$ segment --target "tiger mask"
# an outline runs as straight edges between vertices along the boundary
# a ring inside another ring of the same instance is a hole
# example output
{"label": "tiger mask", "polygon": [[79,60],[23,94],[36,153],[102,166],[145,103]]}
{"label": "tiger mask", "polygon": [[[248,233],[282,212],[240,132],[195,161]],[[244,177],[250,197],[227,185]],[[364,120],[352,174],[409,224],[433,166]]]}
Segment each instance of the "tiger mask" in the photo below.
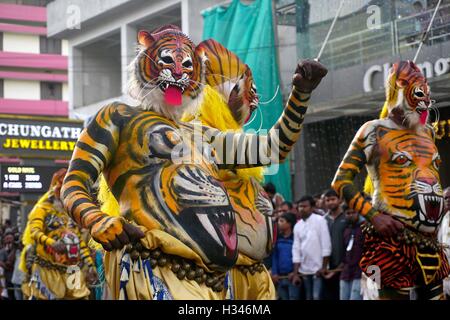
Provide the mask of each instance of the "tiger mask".
{"label": "tiger mask", "polygon": [[430,89],[426,79],[417,65],[410,61],[401,61],[394,64],[390,71],[386,84],[386,102],[389,114],[395,122],[409,128],[416,128],[427,123],[429,112],[431,106]]}
{"label": "tiger mask", "polygon": [[251,69],[235,54],[213,39],[209,39],[200,43],[196,48],[197,55],[204,64],[203,78],[206,83],[222,94],[228,105],[235,121],[242,127],[249,119],[258,106],[259,100],[256,87]]}
{"label": "tiger mask", "polygon": [[133,98],[138,101],[143,109],[156,112],[172,120],[178,120],[182,113],[191,107],[195,108],[198,104],[198,100],[201,96],[201,62],[195,52],[195,46],[188,36],[183,33],[177,26],[167,25],[150,32],[143,30],[138,32],[139,51],[135,59],[129,66],[129,73],[128,94]]}

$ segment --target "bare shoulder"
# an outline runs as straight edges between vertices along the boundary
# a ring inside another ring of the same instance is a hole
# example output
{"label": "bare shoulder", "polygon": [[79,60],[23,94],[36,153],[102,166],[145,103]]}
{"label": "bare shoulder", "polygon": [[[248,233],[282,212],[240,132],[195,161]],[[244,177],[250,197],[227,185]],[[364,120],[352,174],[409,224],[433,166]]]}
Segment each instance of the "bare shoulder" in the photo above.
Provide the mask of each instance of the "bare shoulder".
{"label": "bare shoulder", "polygon": [[397,127],[395,123],[392,120],[388,119],[374,119],[363,124],[360,128],[357,134],[358,138],[366,138],[376,133],[379,128],[388,129],[396,129]]}
{"label": "bare shoulder", "polygon": [[111,112],[117,113],[121,115],[122,116],[131,116],[136,114],[139,113],[139,109],[136,107],[131,106],[127,104],[117,101],[116,101],[107,105],[102,108],[104,110],[108,110]]}

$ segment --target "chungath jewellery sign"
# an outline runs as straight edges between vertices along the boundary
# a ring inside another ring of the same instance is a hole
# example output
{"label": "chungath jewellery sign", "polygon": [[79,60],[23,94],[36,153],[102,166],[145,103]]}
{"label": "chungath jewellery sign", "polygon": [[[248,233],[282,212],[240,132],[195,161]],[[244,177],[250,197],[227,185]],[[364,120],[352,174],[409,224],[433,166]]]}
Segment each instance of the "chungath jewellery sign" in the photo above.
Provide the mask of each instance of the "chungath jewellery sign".
{"label": "chungath jewellery sign", "polygon": [[[391,67],[391,63],[386,63],[382,65],[374,65],[368,68],[364,74],[363,83],[364,92],[371,92],[382,88],[385,83],[380,83],[374,84],[374,78],[377,73],[382,73],[384,81],[386,80],[389,74],[389,70]],[[418,66],[427,78],[428,79],[446,74],[450,72],[450,58],[440,58],[433,62],[428,61],[418,64]]]}
{"label": "chungath jewellery sign", "polygon": [[58,118],[0,115],[0,156],[32,157],[56,159],[70,159],[77,140],[83,128],[83,122],[80,121]]}

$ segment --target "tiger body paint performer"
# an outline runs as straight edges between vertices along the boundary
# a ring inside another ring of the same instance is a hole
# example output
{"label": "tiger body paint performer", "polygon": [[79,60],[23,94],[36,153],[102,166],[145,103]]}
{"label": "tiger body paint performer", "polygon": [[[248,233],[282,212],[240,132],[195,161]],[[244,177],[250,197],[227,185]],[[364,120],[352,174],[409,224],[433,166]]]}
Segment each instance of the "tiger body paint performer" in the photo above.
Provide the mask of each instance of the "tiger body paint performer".
{"label": "tiger body paint performer", "polygon": [[[237,300],[249,300],[276,299],[276,292],[270,274],[261,261],[271,253],[274,239],[272,217],[273,210],[271,202],[261,185],[263,178],[263,167],[245,169],[219,170],[219,176],[224,185],[236,215],[236,220],[238,244],[238,259],[230,274],[231,278],[233,298]],[[209,39],[198,45],[197,49],[200,54],[206,56],[205,68],[206,86],[204,90],[207,92],[199,109],[197,118],[203,125],[225,131],[241,132],[244,125],[251,117],[258,105],[259,101],[250,68],[234,54],[213,39]],[[181,119],[186,122],[197,120],[193,115],[189,114]]]}
{"label": "tiger body paint performer", "polygon": [[[202,102],[203,90],[200,76],[203,60],[191,40],[175,26],[164,26],[151,33],[144,31],[139,32],[140,51],[131,67],[130,95],[140,102],[139,108],[117,103],[102,108],[81,135],[74,151],[62,191],[65,207],[79,225],[89,229],[92,237],[108,251],[105,257],[105,271],[113,299],[226,299],[229,282],[227,271],[235,264],[238,257],[235,213],[226,190],[217,171],[222,168],[248,168],[283,161],[299,136],[307,102],[312,91],[326,73],[326,69],[316,62],[307,61],[297,67],[293,82],[294,86],[286,111],[267,136],[249,135],[242,133],[224,132],[208,127],[179,121],[182,114],[194,109]],[[100,210],[90,195],[93,185],[101,172],[118,204],[120,216],[111,216]],[[258,152],[252,155],[252,145]],[[194,142],[200,137],[200,146]],[[264,155],[268,162],[263,164]],[[239,153],[243,159],[235,156]]]}
{"label": "tiger body paint performer", "polygon": [[[24,235],[24,247],[21,258],[20,268],[27,276],[22,286],[23,294],[30,299],[48,300],[63,299],[87,299],[90,293],[87,282],[91,283],[95,281],[96,275],[94,266],[89,249],[82,239],[80,231],[64,210],[60,197],[60,191],[63,179],[67,169],[60,169],[54,174],[50,189],[38,202],[30,213],[27,226]],[[76,279],[80,283],[75,283],[70,278]],[[69,269],[73,267],[74,273]]]}
{"label": "tiger body paint performer", "polygon": [[[336,173],[332,186],[347,202],[349,206],[365,217],[368,222],[364,225],[365,245],[360,265],[365,274],[369,277],[378,271],[380,281],[379,299],[442,299],[442,280],[449,275],[450,269],[442,247],[437,240],[437,230],[443,217],[443,196],[438,170],[441,161],[434,140],[434,129],[426,123],[431,105],[429,84],[418,67],[411,61],[401,61],[393,65],[386,83],[386,100],[380,119],[367,122],[358,131]],[[366,200],[353,184],[354,178],[365,165],[373,185],[372,203]]]}

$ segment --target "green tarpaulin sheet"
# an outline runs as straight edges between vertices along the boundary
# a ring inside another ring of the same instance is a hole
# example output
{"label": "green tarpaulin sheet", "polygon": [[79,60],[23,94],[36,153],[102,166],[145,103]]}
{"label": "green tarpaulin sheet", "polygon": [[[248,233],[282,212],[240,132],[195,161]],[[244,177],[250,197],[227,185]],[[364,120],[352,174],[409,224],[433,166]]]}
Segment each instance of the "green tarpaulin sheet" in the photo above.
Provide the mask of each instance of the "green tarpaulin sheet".
{"label": "green tarpaulin sheet", "polygon": [[[277,61],[271,0],[256,0],[250,4],[244,4],[238,0],[234,0],[228,7],[218,6],[203,11],[204,22],[203,39],[213,38],[238,55],[252,70],[260,99],[259,111],[255,112],[254,116],[249,124],[245,126],[246,130],[252,129],[257,130],[261,128],[261,133],[271,128],[282,113],[283,107],[282,95],[279,86],[279,71]],[[272,166],[266,169],[265,182],[271,182],[276,186],[277,192],[281,193],[287,200],[291,200],[291,180],[289,163],[287,160],[284,164]]]}

